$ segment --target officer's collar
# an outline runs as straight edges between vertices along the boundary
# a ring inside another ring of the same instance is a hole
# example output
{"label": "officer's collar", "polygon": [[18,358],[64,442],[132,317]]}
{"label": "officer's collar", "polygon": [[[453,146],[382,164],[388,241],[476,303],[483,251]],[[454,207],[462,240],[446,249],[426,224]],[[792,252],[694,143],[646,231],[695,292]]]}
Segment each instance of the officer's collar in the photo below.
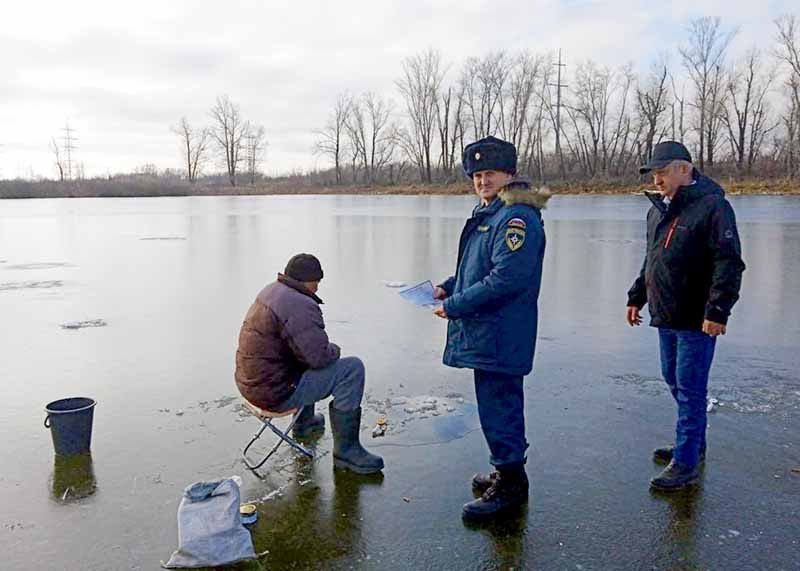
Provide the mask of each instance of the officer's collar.
{"label": "officer's collar", "polygon": [[482,205],[480,201],[473,211],[473,216],[484,216],[493,214],[499,210],[502,207],[503,203],[498,194],[491,202],[486,205]]}

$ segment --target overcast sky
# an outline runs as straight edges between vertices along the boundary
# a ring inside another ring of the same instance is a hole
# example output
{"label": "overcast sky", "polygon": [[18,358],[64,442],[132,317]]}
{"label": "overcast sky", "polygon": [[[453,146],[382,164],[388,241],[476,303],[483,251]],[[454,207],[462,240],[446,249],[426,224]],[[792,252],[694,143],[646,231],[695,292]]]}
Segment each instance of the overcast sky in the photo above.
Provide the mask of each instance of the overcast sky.
{"label": "overcast sky", "polygon": [[378,0],[300,1],[139,0],[135,2],[26,0],[4,3],[0,31],[0,178],[56,175],[48,145],[52,137],[61,138],[67,120],[77,136],[77,159],[84,163],[87,176],[126,171],[149,162],[161,168],[182,166],[177,137],[169,131],[183,115],[197,125],[208,123],[208,111],[218,94],[226,94],[240,106],[246,119],[265,125],[269,146],[264,170],[271,174],[328,165],[313,155],[314,131],[322,126],[340,92],[375,91],[395,98],[399,114],[401,103],[393,85],[404,58],[431,47],[441,52],[453,82],[464,59],[499,49],[539,52],[563,48],[569,65],[588,57],[608,66],[631,62],[643,70],[661,51],[668,51],[677,65],[676,46],[684,41],[688,19],[704,15],[721,16],[726,28],[740,27],[734,48],[741,51],[754,44],[766,49],[773,45],[775,16],[792,11],[800,16],[796,0],[680,0],[556,1],[534,0],[412,0],[384,2]]}

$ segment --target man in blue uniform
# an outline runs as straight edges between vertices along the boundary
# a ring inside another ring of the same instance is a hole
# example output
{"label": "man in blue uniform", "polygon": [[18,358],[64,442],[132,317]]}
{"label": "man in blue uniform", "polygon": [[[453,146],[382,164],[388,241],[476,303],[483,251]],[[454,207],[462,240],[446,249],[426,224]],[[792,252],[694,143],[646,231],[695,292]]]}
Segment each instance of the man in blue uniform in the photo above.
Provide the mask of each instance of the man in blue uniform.
{"label": "man in blue uniform", "polygon": [[464,149],[463,166],[480,200],[467,221],[460,238],[456,272],[436,288],[436,297],[445,301],[434,313],[448,320],[447,341],[443,361],[448,366],[473,369],[480,423],[490,451],[490,463],[497,469],[489,475],[477,474],[472,479],[473,491],[480,497],[464,506],[463,514],[468,520],[489,518],[525,503],[528,497],[528,481],[525,469],[527,443],[525,435],[523,379],[532,369],[537,327],[537,302],[540,289],[545,242],[541,211],[550,196],[546,191],[533,191],[525,181],[514,181],[517,159],[514,144],[489,136],[469,145]]}
{"label": "man in blue uniform", "polygon": [[651,487],[662,490],[681,489],[699,480],[699,465],[706,453],[706,403],[708,379],[717,337],[725,334],[730,313],[739,296],[742,274],[745,269],[734,212],[719,185],[694,168],[688,150],[680,142],[666,141],[655,145],[650,161],[639,169],[640,174],[652,173],[658,193],[647,193],[653,204],[647,215],[647,251],[641,271],[628,293],[627,321],[632,327],[641,324],[640,309],[649,304],[652,325],[659,331],[662,374],[678,406],[675,444],[656,449],[653,454],[654,462],[668,464],[661,474],[651,480]]}

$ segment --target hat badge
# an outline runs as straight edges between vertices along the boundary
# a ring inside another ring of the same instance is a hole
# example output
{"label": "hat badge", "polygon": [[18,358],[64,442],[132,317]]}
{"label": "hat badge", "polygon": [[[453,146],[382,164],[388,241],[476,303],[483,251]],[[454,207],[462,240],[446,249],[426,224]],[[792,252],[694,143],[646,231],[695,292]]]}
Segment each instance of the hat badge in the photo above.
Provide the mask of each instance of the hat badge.
{"label": "hat badge", "polygon": [[480,160],[481,156],[480,152],[476,152],[474,157],[476,161],[477,160]]}

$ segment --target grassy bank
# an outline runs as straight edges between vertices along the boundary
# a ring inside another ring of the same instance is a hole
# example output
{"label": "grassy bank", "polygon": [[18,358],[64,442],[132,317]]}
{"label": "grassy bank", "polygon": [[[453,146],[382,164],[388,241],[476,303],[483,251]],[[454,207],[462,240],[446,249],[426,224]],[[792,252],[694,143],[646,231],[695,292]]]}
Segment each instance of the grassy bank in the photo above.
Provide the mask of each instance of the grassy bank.
{"label": "grassy bank", "polygon": [[[7,181],[0,182],[0,198],[127,197],[202,196],[263,195],[452,195],[468,194],[473,191],[467,181],[451,184],[425,185],[420,184],[384,186],[304,186],[282,182],[232,187],[174,182],[167,183],[156,180],[117,181],[111,180],[88,180],[62,183],[50,181],[41,182]],[[729,194],[800,195],[800,181],[783,179],[751,179],[739,181],[731,179],[719,181]],[[587,181],[583,182],[555,183],[549,186],[553,193],[573,195],[590,194],[627,194],[640,192],[651,186],[608,182]]]}

